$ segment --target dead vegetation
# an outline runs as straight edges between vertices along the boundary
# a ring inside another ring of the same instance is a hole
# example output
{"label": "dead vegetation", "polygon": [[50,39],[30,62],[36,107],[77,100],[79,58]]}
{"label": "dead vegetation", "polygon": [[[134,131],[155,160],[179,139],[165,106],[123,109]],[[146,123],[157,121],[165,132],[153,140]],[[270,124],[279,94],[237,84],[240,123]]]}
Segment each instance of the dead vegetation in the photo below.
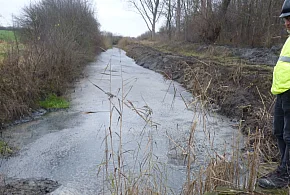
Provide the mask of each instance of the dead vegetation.
{"label": "dead vegetation", "polygon": [[[104,154],[104,159],[99,168],[99,174],[102,172],[111,194],[176,194],[167,183],[166,162],[162,164],[162,160],[158,162],[158,155],[155,156],[153,149],[155,140],[152,132],[158,127],[152,123],[150,113],[155,112],[147,104],[146,107],[150,110],[144,109],[136,108],[134,104],[126,98],[129,92],[124,91],[124,85],[122,85],[122,94],[112,95],[111,91],[108,92],[102,91],[107,94],[110,102],[110,124],[108,128],[105,128],[105,134],[104,143],[105,147]],[[242,148],[247,150],[241,153],[242,146],[244,146],[239,136],[233,134],[230,153],[218,153],[217,149],[213,147],[214,143],[209,140],[213,154],[205,152],[203,154],[209,161],[205,166],[201,165],[198,172],[191,166],[201,160],[196,158],[196,151],[198,151],[195,140],[196,124],[206,122],[202,120],[198,120],[195,115],[192,120],[191,128],[185,131],[185,140],[181,143],[174,137],[167,136],[170,142],[180,149],[184,158],[184,167],[186,167],[185,182],[183,186],[181,194],[191,195],[248,194],[286,194],[287,190],[271,191],[265,192],[257,188],[256,183],[256,179],[263,174],[262,167],[264,166],[260,155],[269,152],[262,141],[265,137],[264,129],[260,129],[254,130],[252,125],[245,125],[243,120],[238,128],[243,128],[245,133],[249,136],[247,145],[252,148]],[[185,85],[191,81],[195,85],[188,89],[201,101],[192,102],[193,106],[210,108],[215,99],[213,96],[224,91],[219,91],[215,92],[215,89],[223,90],[223,88],[213,88],[219,85],[225,84],[230,81],[227,88],[236,86],[237,90],[241,90],[245,83],[243,75],[243,71],[248,71],[249,76],[252,71],[257,71],[257,68],[249,69],[243,69],[243,66],[235,69],[224,66],[225,69],[218,70],[218,64],[209,64],[201,59],[191,60],[188,57],[181,61],[183,58],[179,56],[172,57],[166,56],[154,49],[138,45],[129,45],[128,48],[129,55],[134,55],[137,62],[145,66],[143,61],[139,57],[144,58],[151,63],[150,59],[159,62],[154,66],[151,64],[148,68],[157,70],[163,73],[164,77],[170,79],[174,78]],[[122,134],[124,130],[122,124],[124,106],[130,108],[146,122],[146,128],[144,127],[140,136],[140,143],[137,137],[138,146],[131,151],[123,147],[126,142]],[[244,113],[242,108],[236,107],[240,103],[238,98],[235,104],[228,105],[232,110],[237,109],[231,113],[236,116],[246,116],[247,112]],[[266,109],[256,115],[267,119],[268,115],[258,115],[267,113]],[[118,129],[113,129],[114,117],[118,122]],[[267,89],[257,90],[256,95],[262,94]],[[264,106],[266,101],[262,100],[258,100],[261,104],[252,104]],[[204,128],[203,131],[205,134],[209,133],[205,125],[201,124]],[[138,167],[130,167],[130,160]],[[132,152],[138,155],[127,155]],[[201,112],[208,112],[205,108]],[[233,76],[230,77],[225,75],[230,75],[231,72]],[[113,82],[110,76],[110,83]],[[117,137],[112,134],[117,133]],[[114,113],[118,116],[113,117]],[[142,140],[146,143],[141,144]],[[140,154],[141,159],[138,158]]]}
{"label": "dead vegetation", "polygon": [[19,37],[7,46],[4,58],[0,65],[0,126],[4,123],[28,114],[38,106],[37,101],[43,98],[48,94],[53,94],[62,95],[80,73],[85,64],[94,59],[96,53],[102,45],[101,36],[99,30],[99,24],[94,16],[94,12],[87,1],[79,0],[44,0],[35,4],[31,4],[23,9],[23,15],[17,19],[18,29],[21,29]]}
{"label": "dead vegetation", "polygon": [[[138,2],[156,7],[157,15],[160,11],[165,20],[155,37],[151,37],[154,31],[149,24],[155,24],[154,20],[150,23],[146,17],[155,15],[149,14],[154,9],[149,9],[145,6],[142,7],[133,0],[129,0],[130,4],[135,3],[136,11],[143,13],[143,19],[148,23],[148,30],[137,38],[144,40],[150,40],[167,41],[181,41],[199,43],[204,43],[241,46],[262,47],[269,47],[276,46],[283,43],[287,35],[286,31],[282,32],[282,24],[279,18],[283,1],[269,0],[260,1],[252,0],[243,1],[233,0],[193,0],[189,1],[177,0],[161,0],[152,2],[148,0],[139,0]],[[144,14],[145,11],[149,15]]]}
{"label": "dead vegetation", "polygon": [[[263,138],[261,142],[261,155],[266,160],[277,160],[278,151],[272,136],[272,109],[274,102],[274,97],[270,92],[272,77],[272,68],[264,65],[254,65],[248,64],[243,60],[235,60],[230,63],[228,58],[224,58],[217,60],[216,56],[209,56],[203,53],[203,56],[185,56],[172,54],[168,49],[166,53],[161,52],[159,47],[151,48],[159,44],[151,44],[150,47],[138,44],[132,44],[127,46],[127,51],[128,55],[134,58],[138,64],[150,69],[163,73],[169,79],[175,80],[184,85],[194,96],[199,98],[209,108],[216,104],[219,108],[217,112],[239,121],[242,131],[247,135],[255,132],[260,131]],[[145,61],[149,61],[149,63],[155,63],[155,67],[147,65]],[[185,50],[184,52],[198,53],[193,50]],[[253,143],[252,138],[249,143]]]}

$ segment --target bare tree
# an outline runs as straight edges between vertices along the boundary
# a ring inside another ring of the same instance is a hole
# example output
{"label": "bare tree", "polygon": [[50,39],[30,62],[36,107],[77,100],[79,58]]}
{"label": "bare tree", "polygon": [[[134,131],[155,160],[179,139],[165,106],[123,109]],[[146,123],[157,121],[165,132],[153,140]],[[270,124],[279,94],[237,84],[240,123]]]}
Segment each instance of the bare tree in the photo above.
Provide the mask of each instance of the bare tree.
{"label": "bare tree", "polygon": [[174,14],[175,0],[165,0],[165,7],[164,14],[166,18],[166,29],[168,36],[169,40],[171,40],[172,36],[172,22]]}
{"label": "bare tree", "polygon": [[[210,38],[209,36],[208,38],[211,42],[215,42],[218,38],[220,34],[223,22],[224,23],[225,23],[226,17],[225,18],[231,0],[222,0],[220,7],[220,8],[217,14],[217,18],[220,20],[216,21],[216,25],[212,25],[213,27],[214,28],[211,28],[212,33]],[[210,5],[212,4],[208,4],[208,6],[212,6]],[[214,20],[211,18],[210,16],[211,20]],[[209,8],[212,9],[211,7]]]}
{"label": "bare tree", "polygon": [[181,0],[177,0],[176,15],[176,38],[179,38],[181,33]]}
{"label": "bare tree", "polygon": [[165,0],[164,10],[164,14],[167,20],[165,25],[162,28],[162,36],[167,36],[159,38],[170,38],[170,32],[175,30],[175,39],[193,42],[201,42],[227,44],[251,46],[265,46],[270,47],[284,42],[287,37],[287,33],[283,30],[282,26],[283,24],[279,18],[280,11],[284,0],[200,0]]}
{"label": "bare tree", "polygon": [[151,39],[153,39],[155,38],[156,28],[156,24],[158,21],[161,15],[164,5],[164,1],[162,0],[129,0],[129,2],[138,12],[142,17],[146,24],[148,29],[151,33]]}

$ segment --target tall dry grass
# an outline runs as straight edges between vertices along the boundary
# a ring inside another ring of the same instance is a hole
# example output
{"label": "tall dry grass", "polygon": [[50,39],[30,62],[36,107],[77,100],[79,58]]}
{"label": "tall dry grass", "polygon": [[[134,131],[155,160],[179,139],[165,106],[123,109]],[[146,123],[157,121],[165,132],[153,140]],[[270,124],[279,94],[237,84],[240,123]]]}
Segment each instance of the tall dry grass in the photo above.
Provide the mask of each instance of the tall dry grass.
{"label": "tall dry grass", "polygon": [[[231,145],[226,148],[232,152],[225,154],[221,153],[212,147],[213,154],[204,154],[209,161],[198,171],[192,169],[192,165],[196,162],[195,134],[197,124],[204,127],[203,132],[208,138],[208,144],[213,145],[214,138],[210,137],[210,133],[205,124],[211,100],[208,96],[208,87],[213,80],[207,78],[207,84],[203,81],[197,79],[192,81],[196,89],[194,94],[199,100],[190,103],[184,102],[187,108],[192,107],[201,111],[202,120],[193,117],[192,127],[188,131],[188,138],[180,145],[179,141],[167,135],[169,141],[175,144],[182,152],[185,157],[187,174],[184,176],[186,181],[183,186],[183,190],[181,194],[199,195],[214,192],[218,194],[263,194],[257,190],[256,182],[257,178],[261,176],[260,166],[265,160],[264,156],[268,149],[273,150],[272,145],[272,140],[264,139],[268,137],[264,133],[263,129],[251,130],[247,133],[246,143],[242,142],[243,138],[233,134]],[[104,161],[100,169],[105,175],[104,180],[109,183],[110,194],[175,194],[166,183],[168,178],[166,165],[154,158],[152,143],[154,143],[154,137],[150,137],[150,133],[145,146],[146,150],[142,150],[141,143],[136,149],[135,153],[142,154],[143,160],[137,163],[136,155],[134,159],[138,165],[138,163],[142,164],[137,171],[133,168],[129,170],[126,166],[124,154],[131,151],[124,151],[122,129],[123,112],[124,106],[131,109],[146,122],[146,126],[152,127],[148,130],[156,128],[150,117],[150,113],[154,111],[146,104],[146,109],[138,108],[130,101],[123,94],[128,94],[129,90],[124,92],[124,83],[122,86],[122,96],[112,95],[112,91],[108,92],[111,104],[110,123],[109,128],[105,129],[106,133],[105,142],[106,148],[104,152]],[[117,113],[120,127],[117,140],[113,139],[113,132],[117,132],[112,127],[113,114],[117,109]],[[261,119],[268,121],[271,115],[269,109],[264,102],[264,108],[257,114],[261,115]],[[237,83],[241,79],[238,69],[235,76]],[[241,131],[243,121],[240,121],[239,131]],[[261,95],[261,102],[265,101]],[[114,147],[116,142],[119,147]],[[257,88],[257,94],[261,94]]]}
{"label": "tall dry grass", "polygon": [[6,49],[6,55],[4,59],[0,65],[0,111],[0,128],[3,123],[17,118],[27,114],[32,110],[29,109],[33,108],[34,101],[37,97],[38,90],[38,85],[34,82],[33,77],[33,70],[31,66],[27,66],[23,63],[24,59],[20,52],[14,44],[9,44]]}

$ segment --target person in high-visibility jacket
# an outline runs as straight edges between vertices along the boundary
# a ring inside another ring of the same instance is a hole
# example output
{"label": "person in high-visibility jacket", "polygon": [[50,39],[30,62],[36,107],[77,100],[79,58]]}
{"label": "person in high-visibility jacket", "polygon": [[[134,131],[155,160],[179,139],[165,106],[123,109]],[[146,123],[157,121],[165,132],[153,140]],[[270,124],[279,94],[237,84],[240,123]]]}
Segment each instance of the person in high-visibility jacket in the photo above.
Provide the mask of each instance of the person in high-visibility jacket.
{"label": "person in high-visibility jacket", "polygon": [[[279,149],[280,155],[280,163],[276,170],[258,179],[258,185],[264,188],[280,188],[287,187],[290,183],[290,160],[289,156],[290,148],[290,35],[284,45],[281,51],[280,56],[274,68],[273,75],[273,79],[271,91],[276,96],[276,100],[274,110],[274,125],[273,132],[277,140],[277,144]],[[290,34],[290,0],[285,0],[282,7],[282,11],[280,16],[283,20],[288,33]]]}

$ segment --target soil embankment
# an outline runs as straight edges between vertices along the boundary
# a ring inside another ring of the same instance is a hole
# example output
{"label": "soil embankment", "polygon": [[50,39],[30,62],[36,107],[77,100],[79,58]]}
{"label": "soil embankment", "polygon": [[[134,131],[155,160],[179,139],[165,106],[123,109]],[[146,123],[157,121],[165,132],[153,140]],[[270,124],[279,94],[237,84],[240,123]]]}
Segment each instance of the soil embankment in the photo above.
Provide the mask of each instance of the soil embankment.
{"label": "soil embankment", "polygon": [[[145,45],[137,44],[131,44],[126,47],[127,55],[135,59],[137,64],[144,67],[164,74],[167,78],[179,82],[195,96],[199,98],[210,107],[217,104],[219,113],[238,120],[241,122],[241,127],[244,132],[254,132],[259,128],[268,139],[264,141],[271,144],[272,108],[274,97],[270,92],[272,77],[273,66],[248,64],[243,61],[231,60],[220,60],[216,58],[206,58],[183,56],[161,51]],[[267,147],[264,152],[268,155],[273,152],[276,153]]]}

